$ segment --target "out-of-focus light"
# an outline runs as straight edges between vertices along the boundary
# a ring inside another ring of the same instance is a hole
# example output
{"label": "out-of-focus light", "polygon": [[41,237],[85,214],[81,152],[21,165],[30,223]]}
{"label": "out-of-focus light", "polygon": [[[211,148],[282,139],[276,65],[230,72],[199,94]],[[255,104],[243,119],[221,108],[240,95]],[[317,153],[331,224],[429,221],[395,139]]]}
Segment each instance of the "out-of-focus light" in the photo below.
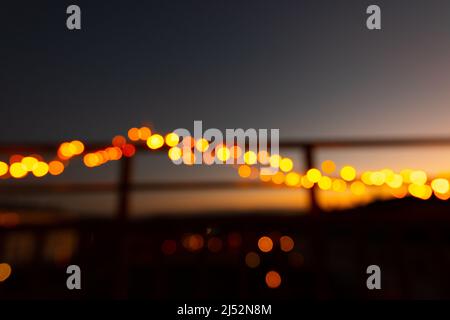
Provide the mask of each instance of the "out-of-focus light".
{"label": "out-of-focus light", "polygon": [[242,238],[240,234],[235,232],[233,232],[229,234],[227,238],[229,247],[232,248],[237,248],[241,246],[242,242]]}
{"label": "out-of-focus light", "polygon": [[130,144],[125,144],[122,148],[122,152],[125,157],[131,157],[135,155],[136,149],[134,145]]}
{"label": "out-of-focus light", "polygon": [[12,164],[17,162],[21,162],[24,157],[21,155],[15,154],[11,156],[10,159],[9,163]]}
{"label": "out-of-focus light", "polygon": [[424,185],[427,181],[427,175],[424,171],[418,170],[411,172],[410,177],[411,184],[412,183],[418,185]]}
{"label": "out-of-focus light", "polygon": [[430,198],[432,194],[432,190],[430,186],[426,185],[423,185],[411,184],[408,186],[408,190],[411,195],[417,198],[419,198],[425,200],[429,199]]}
{"label": "out-of-focus light", "polygon": [[350,185],[350,189],[353,194],[359,196],[364,194],[366,189],[365,185],[360,181],[355,181]]}
{"label": "out-of-focus light", "polygon": [[226,162],[230,157],[230,152],[228,148],[224,145],[220,145],[222,146],[218,146],[215,151],[216,151],[216,155],[217,159],[223,162]]}
{"label": "out-of-focus light", "polygon": [[332,182],[331,178],[330,178],[326,176],[322,176],[318,182],[318,185],[321,190],[330,190],[332,186]]}
{"label": "out-of-focus light", "polygon": [[110,160],[120,160],[122,156],[122,150],[118,147],[109,147],[106,149],[106,153],[107,153]]}
{"label": "out-of-focus light", "polygon": [[404,183],[409,183],[407,184],[411,183],[410,176],[413,171],[414,170],[408,169],[402,169],[400,173],[403,179]]}
{"label": "out-of-focus light", "polygon": [[206,139],[202,138],[198,140],[197,140],[195,144],[195,147],[198,151],[203,152],[207,151],[209,147],[209,143]]}
{"label": "out-of-focus light", "polygon": [[139,129],[139,139],[143,141],[147,141],[147,140],[151,135],[152,132],[151,132],[150,128],[144,126]]}
{"label": "out-of-focus light", "polygon": [[262,236],[258,241],[258,247],[261,251],[266,253],[271,251],[273,248],[273,242],[271,238],[266,236]]}
{"label": "out-of-focus light", "polygon": [[369,186],[373,184],[371,178],[371,176],[372,172],[370,171],[365,171],[361,176],[361,181],[367,185],[369,185]]}
{"label": "out-of-focus light", "polygon": [[259,163],[265,165],[269,164],[270,160],[270,156],[268,152],[264,150],[260,150],[257,155]]}
{"label": "out-of-focus light", "polygon": [[238,173],[240,177],[245,178],[246,178],[250,177],[251,173],[251,168],[247,165],[240,165],[238,169]]}
{"label": "out-of-focus light", "polygon": [[250,268],[257,268],[260,264],[260,259],[259,255],[255,252],[248,252],[245,257],[245,261],[246,265]]}
{"label": "out-of-focus light", "polygon": [[281,284],[281,277],[279,273],[275,271],[268,271],[265,277],[265,281],[267,286],[272,289],[278,288]]}
{"label": "out-of-focus light", "polygon": [[204,245],[204,241],[203,237],[199,234],[194,234],[185,236],[182,242],[183,246],[188,250],[193,252],[198,251],[202,249]]}
{"label": "out-of-focus light", "polygon": [[293,250],[295,244],[293,239],[291,237],[287,236],[282,236],[279,241],[280,241],[280,249],[285,252],[289,252]]}
{"label": "out-of-focus light", "polygon": [[128,130],[128,138],[132,141],[139,141],[140,139],[140,130],[137,128],[134,127]]}
{"label": "out-of-focus light", "polygon": [[113,146],[116,147],[122,148],[126,143],[126,138],[120,135],[118,135],[113,138],[112,143]]}
{"label": "out-of-focus light", "polygon": [[11,266],[7,263],[0,263],[0,282],[3,282],[9,278],[11,274],[12,270]]}
{"label": "out-of-focus light", "polygon": [[27,171],[25,166],[20,162],[16,162],[12,164],[11,165],[9,169],[10,171],[10,175],[14,178],[22,178],[26,176],[27,175]]}
{"label": "out-of-focus light", "polygon": [[278,172],[271,176],[272,182],[279,185],[283,184],[285,180],[285,174],[279,171]]}
{"label": "out-of-focus light", "polygon": [[242,154],[242,150],[239,146],[235,145],[230,148],[231,155],[234,159],[238,159],[241,158]]}
{"label": "out-of-focus light", "polygon": [[34,169],[32,170],[33,174],[37,177],[41,177],[45,176],[48,172],[49,171],[49,167],[47,163],[43,162],[38,162]]}
{"label": "out-of-focus light", "polygon": [[257,160],[257,156],[255,152],[251,151],[248,151],[244,153],[244,162],[249,165],[253,165],[256,164]]}
{"label": "out-of-focus light", "polygon": [[171,147],[168,152],[168,157],[173,161],[175,161],[179,160],[182,156],[182,150],[178,147]]}
{"label": "out-of-focus light", "polygon": [[351,181],[355,179],[356,175],[356,171],[353,167],[349,166],[345,166],[340,170],[340,174],[343,180],[347,181]]}
{"label": "out-of-focus light", "polygon": [[370,180],[372,185],[379,186],[383,185],[385,182],[385,175],[381,172],[375,171],[377,172],[372,172],[370,175]]}
{"label": "out-of-focus light", "polygon": [[5,162],[0,161],[0,176],[2,176],[8,173],[9,169],[8,163],[7,165]]}
{"label": "out-of-focus light", "polygon": [[74,155],[75,147],[74,145],[73,147],[70,143],[66,142],[65,142],[60,145],[59,152],[57,152],[61,155],[63,159],[68,159],[70,158]]}
{"label": "out-of-focus light", "polygon": [[335,179],[332,184],[332,187],[333,191],[338,192],[345,192],[347,187],[347,183],[343,180],[339,179]]}
{"label": "out-of-focus light", "polygon": [[80,141],[79,140],[75,140],[71,142],[70,143],[71,151],[73,154],[74,155],[79,155],[83,153],[85,148],[84,144]]}
{"label": "out-of-focus light", "polygon": [[280,169],[284,172],[288,172],[292,170],[293,166],[293,161],[291,159],[287,158],[283,158],[280,162]]}
{"label": "out-of-focus light", "polygon": [[331,174],[335,171],[336,167],[335,163],[331,160],[325,160],[324,162],[323,160],[321,167],[323,172],[329,174]]}
{"label": "out-of-focus light", "polygon": [[195,140],[194,138],[189,136],[185,136],[184,138],[183,136],[182,145],[183,143],[183,148],[193,148],[195,145]]}
{"label": "out-of-focus light", "polygon": [[164,144],[164,139],[161,135],[157,134],[156,134],[151,135],[147,140],[147,144],[150,149],[155,150],[161,148]]}
{"label": "out-of-focus light", "polygon": [[89,153],[85,155],[83,159],[84,164],[88,167],[91,168],[96,166],[99,165],[100,161],[95,153]]}
{"label": "out-of-focus light", "polygon": [[172,147],[173,147],[178,145],[180,140],[178,135],[172,132],[172,133],[167,134],[165,137],[165,142],[167,146]]}
{"label": "out-of-focus light", "polygon": [[403,184],[403,179],[402,175],[398,174],[393,174],[393,176],[388,179],[390,180],[386,182],[389,187],[396,189],[400,188]]}
{"label": "out-of-focus light", "polygon": [[56,176],[61,174],[64,170],[64,164],[61,162],[56,160],[49,162],[49,169],[48,169],[50,174]]}
{"label": "out-of-focus light", "polygon": [[176,241],[174,240],[164,240],[161,246],[161,251],[162,251],[164,255],[172,255],[176,252],[177,246]]}
{"label": "out-of-focus light", "polygon": [[28,172],[34,171],[33,170],[38,163],[38,161],[36,158],[32,157],[28,156],[30,157],[25,157],[20,161]]}
{"label": "out-of-focus light", "polygon": [[272,177],[273,174],[270,174],[263,170],[261,170],[259,174],[259,176],[260,180],[264,182],[267,182],[271,181]]}
{"label": "out-of-focus light", "polygon": [[302,176],[301,180],[301,184],[303,188],[309,189],[313,187],[314,186],[314,182],[310,181],[306,175],[304,176]]}
{"label": "out-of-focus light", "polygon": [[307,171],[307,175],[306,175],[309,181],[314,182],[312,183],[316,183],[321,180],[322,175],[320,171],[319,170],[315,168],[312,168]]}
{"label": "out-of-focus light", "polygon": [[270,162],[270,166],[274,168],[278,168],[279,167],[281,158],[280,155],[276,154],[275,154],[271,156],[269,162]]}
{"label": "out-of-focus light", "polygon": [[207,245],[210,252],[216,253],[222,250],[223,244],[222,240],[220,238],[216,237],[213,237],[208,240]]}
{"label": "out-of-focus light", "polygon": [[286,175],[285,180],[286,185],[294,187],[294,186],[298,186],[300,184],[300,180],[301,178],[299,174],[294,172],[291,172]]}
{"label": "out-of-focus light", "polygon": [[433,190],[434,191],[441,194],[444,194],[448,192],[450,188],[448,179],[438,178],[436,179],[435,179],[431,182],[431,186]]}
{"label": "out-of-focus light", "polygon": [[190,166],[194,165],[196,160],[196,156],[195,156],[194,152],[190,151],[185,152],[184,151],[182,155],[183,163],[186,165]]}

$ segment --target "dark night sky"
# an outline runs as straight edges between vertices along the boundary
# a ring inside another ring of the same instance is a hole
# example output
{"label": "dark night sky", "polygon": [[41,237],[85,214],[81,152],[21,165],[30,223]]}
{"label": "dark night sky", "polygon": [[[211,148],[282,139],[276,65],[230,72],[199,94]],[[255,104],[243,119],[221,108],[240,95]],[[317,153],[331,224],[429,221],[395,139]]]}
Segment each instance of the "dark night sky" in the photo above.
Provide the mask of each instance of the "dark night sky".
{"label": "dark night sky", "polygon": [[[63,140],[77,138],[95,140],[109,140],[114,134],[126,132],[129,127],[149,123],[162,131],[183,127],[191,128],[194,119],[203,120],[207,127],[230,128],[240,127],[280,128],[282,137],[307,137],[405,135],[431,135],[448,134],[450,66],[450,1],[190,1],[22,1],[12,5],[2,4],[0,24],[1,40],[0,60],[1,118],[7,124],[2,126],[0,140],[5,141]],[[382,7],[383,31],[369,32],[365,27],[365,8],[374,2]],[[82,12],[82,31],[70,32],[65,27],[65,8],[72,3],[80,5]]]}

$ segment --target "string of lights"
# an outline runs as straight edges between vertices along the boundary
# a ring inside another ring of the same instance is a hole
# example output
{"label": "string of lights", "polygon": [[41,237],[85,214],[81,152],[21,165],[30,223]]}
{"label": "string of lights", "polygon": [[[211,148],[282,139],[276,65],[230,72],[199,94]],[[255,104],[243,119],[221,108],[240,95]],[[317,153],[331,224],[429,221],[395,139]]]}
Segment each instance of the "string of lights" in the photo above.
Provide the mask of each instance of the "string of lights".
{"label": "string of lights", "polygon": [[[124,157],[133,157],[136,153],[137,144],[145,145],[150,150],[158,150],[166,146],[168,158],[174,161],[180,161],[184,164],[190,166],[196,163],[196,157],[195,148],[202,156],[202,163],[209,165],[218,160],[226,164],[231,157],[235,159],[242,159],[244,163],[240,165],[232,164],[241,178],[250,179],[258,179],[263,182],[278,185],[285,185],[289,187],[309,189],[315,187],[321,190],[342,193],[349,191],[354,195],[361,196],[368,192],[368,188],[381,188],[397,198],[402,198],[409,195],[425,200],[430,199],[433,195],[442,200],[450,199],[450,185],[448,177],[444,176],[431,177],[423,170],[402,169],[399,173],[387,168],[381,170],[357,172],[354,166],[347,165],[338,169],[333,161],[327,160],[322,163],[320,168],[311,168],[302,173],[294,170],[294,161],[290,158],[275,154],[271,155],[266,151],[248,151],[244,153],[238,145],[228,146],[223,144],[216,146],[214,150],[210,150],[210,142],[203,138],[196,141],[193,137],[185,137],[181,140],[175,133],[171,132],[164,136],[154,132],[148,127],[130,128],[127,133],[127,137],[119,135],[113,138],[110,146],[100,150],[87,152],[84,143],[78,140],[61,143],[56,153],[55,158],[48,162],[39,154],[10,156],[9,163],[0,161],[0,177],[4,179],[21,179],[31,174],[39,179],[47,175],[57,176],[62,174],[72,159],[82,156],[84,165],[89,168],[97,167],[112,161],[116,161]],[[274,174],[260,166],[268,166],[278,169]]]}

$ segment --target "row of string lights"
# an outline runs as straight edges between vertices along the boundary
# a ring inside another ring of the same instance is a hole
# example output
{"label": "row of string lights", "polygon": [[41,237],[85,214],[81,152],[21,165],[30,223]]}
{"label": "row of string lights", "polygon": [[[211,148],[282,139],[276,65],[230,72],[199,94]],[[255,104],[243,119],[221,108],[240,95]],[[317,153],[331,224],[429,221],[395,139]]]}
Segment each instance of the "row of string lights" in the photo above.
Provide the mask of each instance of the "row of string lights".
{"label": "row of string lights", "polygon": [[[348,191],[357,196],[365,194],[369,188],[383,188],[389,191],[392,196],[400,198],[410,195],[425,200],[430,198],[434,194],[438,199],[446,200],[450,198],[450,185],[448,177],[441,176],[430,178],[424,170],[403,169],[399,173],[387,168],[381,170],[358,172],[353,166],[347,165],[338,169],[333,161],[327,160],[322,163],[320,168],[311,168],[302,173],[294,170],[294,163],[292,159],[278,154],[270,154],[266,151],[255,152],[250,150],[245,152],[238,145],[228,146],[224,144],[216,146],[214,150],[210,150],[210,142],[203,138],[196,140],[192,137],[185,137],[181,140],[174,132],[163,135],[154,132],[149,127],[131,128],[128,132],[127,137],[119,135],[114,137],[110,146],[96,151],[87,151],[83,142],[76,140],[60,144],[55,157],[50,161],[45,161],[43,156],[37,154],[27,155],[11,155],[8,163],[0,161],[0,177],[4,179],[10,178],[21,179],[31,174],[39,178],[49,175],[57,176],[63,173],[70,161],[74,158],[82,156],[84,165],[90,168],[97,167],[109,162],[119,160],[123,157],[134,157],[137,145],[146,145],[151,151],[166,148],[169,159],[176,161],[180,161],[184,164],[190,166],[196,163],[196,156],[200,153],[203,164],[209,165],[217,161],[227,163],[230,158],[243,160],[241,165],[234,165],[240,177],[248,179],[257,179],[277,185],[284,185],[294,188],[302,188],[309,189],[316,186],[321,190],[328,190],[343,193]],[[278,169],[273,173],[266,170],[261,170],[261,166],[268,166]]]}

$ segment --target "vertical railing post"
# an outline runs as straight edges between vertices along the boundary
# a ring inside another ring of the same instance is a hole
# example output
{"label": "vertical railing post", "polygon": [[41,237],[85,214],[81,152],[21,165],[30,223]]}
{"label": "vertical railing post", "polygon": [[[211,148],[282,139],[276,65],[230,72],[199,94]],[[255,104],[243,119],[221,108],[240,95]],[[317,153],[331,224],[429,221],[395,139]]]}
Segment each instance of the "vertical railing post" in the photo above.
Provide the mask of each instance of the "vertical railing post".
{"label": "vertical railing post", "polygon": [[127,157],[123,157],[120,162],[120,168],[118,188],[118,198],[117,215],[117,219],[122,222],[124,222],[128,219],[129,215],[130,197],[130,190],[131,168],[131,158]]}
{"label": "vertical railing post", "polygon": [[[318,214],[321,210],[317,200],[317,187],[315,184],[313,187],[308,190],[309,194],[310,206],[310,212],[314,214]],[[305,161],[306,167],[306,171],[312,168],[314,168],[314,146],[310,144],[308,144],[304,146]]]}
{"label": "vertical railing post", "polygon": [[118,195],[117,204],[116,221],[114,230],[117,243],[115,278],[114,298],[119,299],[124,299],[128,297],[128,285],[129,276],[128,249],[127,232],[130,204],[130,187],[131,171],[132,167],[131,158],[127,157],[123,157],[120,162],[120,168],[118,185],[117,189]]}

